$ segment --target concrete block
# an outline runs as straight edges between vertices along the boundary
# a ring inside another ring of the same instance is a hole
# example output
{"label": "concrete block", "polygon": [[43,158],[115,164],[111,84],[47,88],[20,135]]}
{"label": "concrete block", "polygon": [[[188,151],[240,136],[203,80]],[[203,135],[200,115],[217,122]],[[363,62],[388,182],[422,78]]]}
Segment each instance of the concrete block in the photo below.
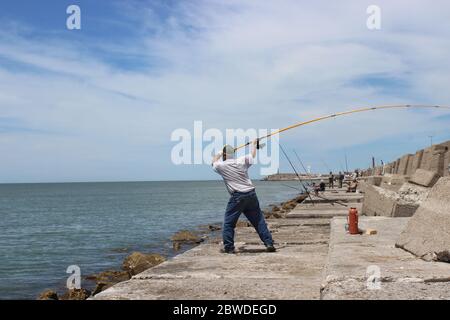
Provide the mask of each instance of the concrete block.
{"label": "concrete block", "polygon": [[427,261],[433,260],[450,262],[450,177],[442,177],[431,190],[426,200],[420,206],[415,214],[409,221],[405,230],[401,233],[399,238],[396,243],[397,246]]}
{"label": "concrete block", "polygon": [[422,169],[417,169],[410,179],[409,182],[426,187],[433,187],[436,182],[438,181],[439,177],[439,175],[435,172]]}
{"label": "concrete block", "polygon": [[420,166],[420,168],[425,170],[429,170],[429,165],[430,163],[433,150],[431,149],[434,147],[430,147],[425,149],[424,148],[423,153],[422,160]]}
{"label": "concrete block", "polygon": [[450,162],[450,150],[446,152],[444,159],[444,176],[450,176],[450,166],[449,168]]}
{"label": "concrete block", "polygon": [[407,173],[408,165],[411,157],[413,156],[410,154],[408,154],[400,158],[400,160],[397,173],[398,174],[406,175]]}
{"label": "concrete block", "polygon": [[413,164],[415,156],[416,155],[411,155],[409,158],[407,167],[406,171],[406,175],[412,175],[413,173]]}
{"label": "concrete block", "polygon": [[392,174],[393,169],[393,165],[394,164],[390,163],[386,165],[385,166],[384,170],[385,174]]}
{"label": "concrete block", "polygon": [[363,180],[359,180],[358,183],[358,185],[357,190],[361,193],[365,193],[365,189],[366,190],[368,186],[367,182]]}
{"label": "concrete block", "polygon": [[424,150],[422,162],[420,168],[426,170],[433,171],[442,176],[444,175],[444,168],[445,154],[449,148],[446,143],[438,145],[434,145]]}
{"label": "concrete block", "polygon": [[444,145],[437,145],[435,149],[431,161],[430,166],[430,170],[435,171],[440,176],[444,176],[444,168],[445,154],[448,150],[448,148]]}
{"label": "concrete block", "polygon": [[[450,264],[439,262],[428,263],[403,250],[395,247],[395,242],[408,223],[408,218],[366,217],[360,217],[359,224],[361,229],[375,229],[379,232],[374,235],[350,235],[345,231],[346,218],[334,218],[331,223],[329,250],[327,263],[324,269],[321,290],[321,299],[358,299],[373,300],[377,299],[392,300],[401,299],[405,300],[428,299],[450,299],[449,281],[450,275]],[[370,290],[368,278],[372,274],[367,267],[377,265],[381,273],[381,290]]]}
{"label": "concrete block", "polygon": [[409,217],[413,215],[419,206],[417,203],[401,198],[396,192],[378,187],[369,185],[366,189],[365,192],[362,210],[362,214],[369,216],[405,217]]}
{"label": "concrete block", "polygon": [[397,159],[395,162],[395,164],[393,174],[398,174],[399,169],[400,159]]}
{"label": "concrete block", "polygon": [[380,185],[380,186],[385,189],[393,191],[398,191],[403,184],[408,181],[407,176],[400,175],[394,174],[388,174],[384,176]]}
{"label": "concrete block", "polygon": [[424,150],[419,150],[421,151],[417,151],[415,155],[413,157],[411,163],[411,172],[408,172],[409,175],[412,175],[420,166],[422,161],[423,153],[424,155]]}
{"label": "concrete block", "polygon": [[378,176],[382,175],[383,171],[383,167],[382,166],[378,166],[374,168],[374,176]]}
{"label": "concrete block", "polygon": [[450,174],[449,166],[450,164],[450,141],[448,141],[442,144],[446,149],[446,151],[443,156],[443,168],[442,172],[443,176],[449,176]]}
{"label": "concrete block", "polygon": [[381,176],[371,176],[367,178],[366,183],[370,185],[380,186],[381,182],[383,177]]}

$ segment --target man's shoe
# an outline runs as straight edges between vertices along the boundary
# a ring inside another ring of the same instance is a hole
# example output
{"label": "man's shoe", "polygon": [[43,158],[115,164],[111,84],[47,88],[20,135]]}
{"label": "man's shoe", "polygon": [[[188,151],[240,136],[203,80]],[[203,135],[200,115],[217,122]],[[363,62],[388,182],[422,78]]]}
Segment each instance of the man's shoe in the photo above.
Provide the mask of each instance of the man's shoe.
{"label": "man's shoe", "polygon": [[234,254],[236,253],[234,249],[230,250],[227,250],[223,248],[221,249],[220,250],[221,253],[230,254]]}
{"label": "man's shoe", "polygon": [[267,246],[266,249],[267,252],[276,252],[276,248],[273,246]]}

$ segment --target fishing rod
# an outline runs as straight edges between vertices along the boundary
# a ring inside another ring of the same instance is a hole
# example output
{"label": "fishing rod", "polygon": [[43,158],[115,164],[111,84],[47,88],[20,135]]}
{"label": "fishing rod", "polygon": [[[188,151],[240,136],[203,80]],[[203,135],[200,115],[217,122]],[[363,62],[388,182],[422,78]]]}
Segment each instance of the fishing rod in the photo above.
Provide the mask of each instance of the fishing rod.
{"label": "fishing rod", "polygon": [[332,170],[331,169],[323,159],[321,159],[321,161],[327,169],[329,171],[327,172],[332,172]]}
{"label": "fishing rod", "polygon": [[[281,145],[282,144],[279,144],[280,148],[291,166],[295,173],[300,183],[304,189],[306,194],[307,194],[311,201],[314,206],[315,204],[315,203],[310,194],[310,193],[305,186],[302,181],[297,171],[286,153]],[[333,202],[331,203],[336,203],[343,206],[347,207],[347,205],[340,203],[337,201],[332,200],[318,195],[316,194],[315,196],[322,199],[329,201]]]}
{"label": "fishing rod", "polygon": [[[337,201],[326,198],[317,194],[314,196],[316,196],[322,199],[329,201],[331,201],[331,203],[333,206],[335,202],[336,203],[346,207],[348,206]],[[302,161],[295,150],[293,150],[298,160],[305,171],[307,175],[307,176],[311,178],[308,173]]]}
{"label": "fishing rod", "polygon": [[341,161],[340,163],[339,161],[339,165],[343,173],[347,172],[344,168]]}
{"label": "fishing rod", "polygon": [[297,153],[295,149],[293,151],[301,166],[305,172],[305,173],[310,180],[309,185],[310,187],[312,182],[312,177],[310,173],[308,173],[308,171],[304,165],[302,161]]}
{"label": "fishing rod", "polygon": [[300,189],[286,184],[280,184],[283,186],[291,188],[296,190],[301,191],[303,192],[304,191]]}
{"label": "fishing rod", "polygon": [[347,153],[345,150],[345,158],[346,172],[348,172],[348,164]]}
{"label": "fishing rod", "polygon": [[[369,111],[390,109],[411,108],[429,108],[450,109],[450,106],[426,105],[388,105],[390,106],[367,107],[336,113],[305,121],[296,123],[287,127],[280,129],[271,133],[258,138],[259,140],[266,139],[272,136],[294,128],[310,124],[316,122],[328,119],[351,114],[364,112]],[[235,151],[247,146],[252,142],[248,142],[235,148]]]}
{"label": "fishing rod", "polygon": [[305,192],[308,196],[314,205],[314,201],[311,196],[310,193],[306,187],[303,183],[302,180],[299,175],[297,171],[293,165],[283,147],[279,143],[280,148],[282,151],[282,152],[288,161],[294,171],[294,172],[299,180],[299,181],[303,188]]}
{"label": "fishing rod", "polygon": [[295,149],[293,151],[297,158],[301,166],[305,172],[308,177],[311,178],[310,173],[309,175],[308,171],[304,165],[302,161],[298,155]]}

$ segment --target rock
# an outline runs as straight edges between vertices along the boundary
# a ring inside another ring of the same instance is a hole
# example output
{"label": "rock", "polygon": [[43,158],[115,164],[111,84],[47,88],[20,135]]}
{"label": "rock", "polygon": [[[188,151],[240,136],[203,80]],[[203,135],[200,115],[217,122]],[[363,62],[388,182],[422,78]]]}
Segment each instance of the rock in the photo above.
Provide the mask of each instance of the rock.
{"label": "rock", "polygon": [[273,212],[281,211],[279,210],[281,209],[277,206],[273,206],[272,211]]}
{"label": "rock", "polygon": [[295,208],[297,204],[297,203],[293,201],[288,201],[290,202],[286,202],[282,205],[282,209],[287,210],[291,210]]}
{"label": "rock", "polygon": [[438,181],[439,177],[437,173],[435,172],[422,169],[417,169],[410,179],[409,182],[415,184],[425,187],[433,187],[436,182]]}
{"label": "rock", "polygon": [[276,213],[272,213],[271,217],[277,219],[284,217],[279,213],[275,212]]}
{"label": "rock", "polygon": [[236,222],[236,226],[237,228],[244,227],[250,227],[251,225],[248,221],[240,220],[238,220],[237,224]]}
{"label": "rock", "polygon": [[132,277],[130,275],[127,271],[123,271],[107,270],[109,271],[104,271],[98,274],[90,275],[85,277],[85,279],[89,280],[93,280],[97,282],[109,282],[116,283],[128,280]]}
{"label": "rock", "polygon": [[108,282],[98,282],[92,294],[94,296],[99,293],[107,289],[115,284],[116,283]]}
{"label": "rock", "polygon": [[307,197],[308,199],[308,195],[307,194],[303,194],[297,197],[292,201],[295,201],[297,203],[302,203]]}
{"label": "rock", "polygon": [[218,225],[210,225],[208,226],[209,230],[214,231],[222,230],[220,229],[222,228]]}
{"label": "rock", "polygon": [[122,265],[122,269],[126,271],[131,275],[135,275],[157,265],[165,261],[164,257],[158,254],[146,254],[139,252],[134,252],[126,257]]}
{"label": "rock", "polygon": [[39,294],[38,298],[36,299],[41,300],[58,300],[58,296],[56,292],[52,290],[48,289],[50,290],[46,290]]}
{"label": "rock", "polygon": [[175,251],[179,251],[181,248],[181,243],[177,241],[175,242],[173,242],[173,250]]}
{"label": "rock", "polygon": [[61,298],[61,300],[84,300],[88,299],[91,295],[91,292],[88,290],[81,288],[79,289],[69,289]]}
{"label": "rock", "polygon": [[418,185],[406,182],[401,187],[397,192],[399,198],[405,201],[418,204],[422,203],[427,197],[431,189]]}
{"label": "rock", "polygon": [[202,242],[202,239],[198,236],[191,232],[186,230],[181,230],[173,235],[171,239],[173,241],[178,241],[194,243],[198,243]]}

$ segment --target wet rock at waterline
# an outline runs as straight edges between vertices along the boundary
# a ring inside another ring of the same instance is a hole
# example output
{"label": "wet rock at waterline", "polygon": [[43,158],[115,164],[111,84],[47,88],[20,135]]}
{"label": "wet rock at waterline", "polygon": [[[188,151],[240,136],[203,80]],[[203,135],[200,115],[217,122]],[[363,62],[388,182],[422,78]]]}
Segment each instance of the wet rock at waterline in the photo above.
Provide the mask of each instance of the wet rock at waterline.
{"label": "wet rock at waterline", "polygon": [[60,300],[85,300],[87,299],[91,296],[91,292],[88,290],[81,288],[79,289],[70,289],[63,295],[62,295]]}
{"label": "wet rock at waterline", "polygon": [[186,242],[191,243],[199,243],[203,241],[199,236],[195,234],[190,231],[185,230],[181,230],[173,235],[171,238],[172,241]]}
{"label": "wet rock at waterline", "polygon": [[122,265],[122,269],[128,272],[132,276],[137,274],[145,270],[155,266],[167,260],[162,256],[158,254],[146,254],[139,252],[134,252],[126,257]]}
{"label": "wet rock at waterline", "polygon": [[58,300],[58,296],[56,292],[52,290],[45,290],[38,296],[37,300]]}

